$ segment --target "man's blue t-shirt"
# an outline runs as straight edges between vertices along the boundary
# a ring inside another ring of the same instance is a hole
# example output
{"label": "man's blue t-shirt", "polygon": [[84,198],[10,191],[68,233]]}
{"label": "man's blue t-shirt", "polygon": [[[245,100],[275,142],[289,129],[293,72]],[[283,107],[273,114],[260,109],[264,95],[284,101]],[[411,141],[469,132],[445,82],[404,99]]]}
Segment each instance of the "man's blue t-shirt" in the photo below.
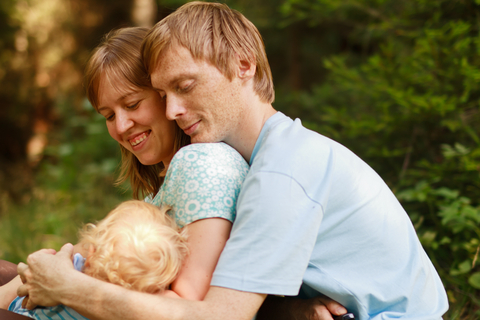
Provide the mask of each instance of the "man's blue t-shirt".
{"label": "man's blue t-shirt", "polygon": [[323,294],[341,303],[359,319],[440,319],[449,307],[442,282],[420,243],[409,217],[383,180],[364,162],[345,147],[302,126],[300,120],[293,120],[278,112],[266,122],[256,143],[250,162],[251,166],[237,201],[237,216],[228,242],[221,256],[213,277],[212,285],[230,288],[242,291],[281,295],[298,295],[300,288],[303,297],[312,297]]}

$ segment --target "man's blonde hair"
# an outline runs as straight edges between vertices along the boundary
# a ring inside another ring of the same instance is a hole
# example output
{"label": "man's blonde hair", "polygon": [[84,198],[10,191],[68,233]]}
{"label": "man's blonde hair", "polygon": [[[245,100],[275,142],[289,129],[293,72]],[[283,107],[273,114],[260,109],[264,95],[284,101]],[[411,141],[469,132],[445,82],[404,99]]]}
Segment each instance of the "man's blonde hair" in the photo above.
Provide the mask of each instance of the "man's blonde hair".
{"label": "man's blonde hair", "polygon": [[173,46],[179,45],[187,48],[195,59],[204,60],[215,66],[224,76],[230,80],[234,78],[238,59],[251,62],[256,65],[256,71],[254,79],[254,89],[262,102],[269,103],[274,102],[274,92],[272,76],[263,41],[257,29],[249,20],[236,10],[232,10],[224,4],[193,1],[184,5],[155,25],[146,36],[142,46],[143,59],[147,70],[150,75],[160,63],[161,54]]}
{"label": "man's blonde hair", "polygon": [[121,204],[96,225],[87,224],[80,233],[80,243],[85,249],[93,247],[93,253],[89,254],[84,272],[92,277],[138,291],[150,293],[155,293],[167,289],[177,276],[184,260],[187,250],[185,235],[180,233],[174,221],[168,215],[166,209],[162,209],[142,201],[132,200]]}
{"label": "man's blonde hair", "polygon": [[[142,60],[140,49],[143,40],[149,29],[140,27],[132,27],[114,30],[106,34],[99,46],[94,50],[86,65],[84,83],[88,99],[97,111],[99,107],[98,103],[100,82],[108,80],[110,84],[118,89],[122,86],[136,90],[143,89],[152,91],[150,80]],[[147,195],[156,195],[164,179],[158,176],[165,168],[163,164],[149,165],[144,165],[127,149],[120,145],[122,157],[122,162],[120,175],[116,183],[120,185],[127,180],[130,180],[134,198],[138,199]],[[175,130],[174,153],[182,147],[190,143],[190,138],[175,124]]]}

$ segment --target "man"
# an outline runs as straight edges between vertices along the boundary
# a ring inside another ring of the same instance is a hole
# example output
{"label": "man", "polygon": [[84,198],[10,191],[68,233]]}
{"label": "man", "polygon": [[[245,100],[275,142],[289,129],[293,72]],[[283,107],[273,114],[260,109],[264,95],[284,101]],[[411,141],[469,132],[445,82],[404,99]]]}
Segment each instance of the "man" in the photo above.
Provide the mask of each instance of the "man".
{"label": "man", "polygon": [[[71,291],[61,286],[60,276],[18,288],[20,294],[29,294],[34,303],[47,304],[59,302],[59,296],[64,295],[62,302],[92,319],[252,319],[267,295],[294,296],[301,292],[302,297],[309,298],[325,295],[339,302],[360,319],[440,319],[448,307],[445,291],[436,271],[422,248],[408,217],[392,193],[378,175],[367,165],[343,146],[303,127],[298,119],[293,121],[272,108],[274,94],[271,74],[261,38],[253,24],[240,14],[220,4],[194,2],[185,5],[156,25],[144,41],[144,59],[154,87],[166,101],[168,119],[176,121],[194,143],[224,141],[241,153],[251,166],[237,203],[237,215],[230,237],[217,265],[209,291],[204,301],[175,300],[124,291],[105,284],[93,286],[83,275],[70,275]],[[29,256],[28,262],[33,272],[40,278],[48,264],[58,274],[66,273],[69,248],[64,248],[56,257],[40,253]],[[22,276],[32,279],[31,272],[20,268]],[[330,313],[319,317],[331,320]]]}

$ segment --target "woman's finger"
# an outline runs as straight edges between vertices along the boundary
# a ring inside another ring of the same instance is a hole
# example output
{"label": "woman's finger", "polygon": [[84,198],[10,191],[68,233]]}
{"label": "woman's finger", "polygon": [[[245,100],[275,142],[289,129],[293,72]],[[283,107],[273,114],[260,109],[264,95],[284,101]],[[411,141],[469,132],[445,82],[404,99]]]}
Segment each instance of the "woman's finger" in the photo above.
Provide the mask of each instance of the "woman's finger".
{"label": "woman's finger", "polygon": [[326,307],[326,308],[331,314],[336,315],[341,315],[347,313],[347,309],[337,302],[325,296],[319,296],[321,297],[317,297],[318,301]]}

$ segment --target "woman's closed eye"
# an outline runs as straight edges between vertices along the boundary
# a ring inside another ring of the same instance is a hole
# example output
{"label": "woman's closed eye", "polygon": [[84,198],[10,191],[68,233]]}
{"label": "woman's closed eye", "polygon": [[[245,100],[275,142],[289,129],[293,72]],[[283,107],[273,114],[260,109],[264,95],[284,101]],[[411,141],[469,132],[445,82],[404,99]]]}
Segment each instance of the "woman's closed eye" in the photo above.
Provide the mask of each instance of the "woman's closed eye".
{"label": "woman's closed eye", "polygon": [[139,100],[138,102],[137,102],[133,104],[127,105],[126,108],[129,109],[133,109],[137,108],[140,102]]}

